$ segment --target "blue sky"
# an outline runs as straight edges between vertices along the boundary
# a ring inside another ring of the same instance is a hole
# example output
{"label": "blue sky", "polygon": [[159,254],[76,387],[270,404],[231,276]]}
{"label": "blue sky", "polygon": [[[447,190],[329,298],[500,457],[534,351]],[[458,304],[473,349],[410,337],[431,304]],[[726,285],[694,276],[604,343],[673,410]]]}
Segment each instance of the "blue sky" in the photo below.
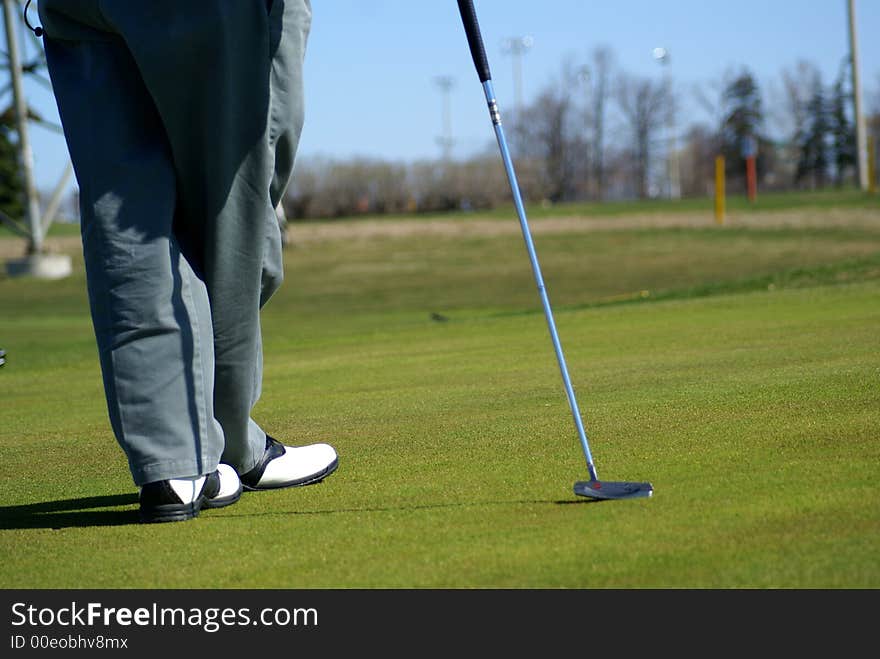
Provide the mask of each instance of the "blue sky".
{"label": "blue sky", "polygon": [[[693,101],[692,86],[717,83],[728,70],[746,67],[758,78],[766,94],[781,80],[781,71],[794,68],[800,59],[818,65],[826,83],[832,82],[848,49],[846,0],[542,0],[475,0],[502,114],[514,108],[513,61],[503,48],[504,38],[529,35],[535,42],[522,61],[523,96],[526,102],[560,74],[564,60],[585,61],[596,46],[607,46],[614,52],[618,68],[634,75],[661,77],[663,69],[651,55],[654,47],[665,47],[671,55],[668,68],[685,108],[680,124],[706,118]],[[434,77],[452,76],[451,115],[456,157],[464,157],[491,144],[493,138],[480,87],[470,57],[454,0],[312,0],[314,20],[306,61],[306,121],[299,157],[325,156],[339,158],[365,156],[404,161],[440,156],[437,140],[442,126],[442,97]],[[867,103],[880,89],[880,0],[856,0],[862,80]],[[31,128],[38,186],[51,189],[67,162],[63,138],[40,127]],[[27,83],[28,102],[49,118],[58,118],[51,94],[35,83]]]}

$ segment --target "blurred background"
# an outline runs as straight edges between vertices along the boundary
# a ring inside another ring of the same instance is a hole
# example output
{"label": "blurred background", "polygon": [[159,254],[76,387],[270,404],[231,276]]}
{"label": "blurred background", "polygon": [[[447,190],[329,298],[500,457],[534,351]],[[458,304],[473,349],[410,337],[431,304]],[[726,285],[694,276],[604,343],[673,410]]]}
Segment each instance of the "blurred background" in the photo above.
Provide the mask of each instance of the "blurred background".
{"label": "blurred background", "polygon": [[[723,156],[728,194],[746,194],[750,181],[762,191],[811,190],[833,187],[868,187],[880,126],[880,45],[874,36],[880,24],[880,3],[873,0],[675,0],[619,0],[614,3],[574,0],[532,2],[477,0],[476,4],[502,115],[526,200],[532,203],[706,197],[715,193],[717,156]],[[312,29],[306,63],[307,115],[295,179],[282,205],[288,220],[493,208],[510,200],[479,83],[472,66],[455,2],[416,3],[405,0],[314,0]],[[41,214],[50,206],[56,222],[77,222],[77,198],[39,41],[21,20],[23,1],[4,0],[19,50],[22,95],[28,108],[33,178]],[[13,83],[8,66],[3,69],[0,142],[0,212],[23,225],[22,168],[17,161]],[[39,22],[34,2],[28,12],[33,25]]]}

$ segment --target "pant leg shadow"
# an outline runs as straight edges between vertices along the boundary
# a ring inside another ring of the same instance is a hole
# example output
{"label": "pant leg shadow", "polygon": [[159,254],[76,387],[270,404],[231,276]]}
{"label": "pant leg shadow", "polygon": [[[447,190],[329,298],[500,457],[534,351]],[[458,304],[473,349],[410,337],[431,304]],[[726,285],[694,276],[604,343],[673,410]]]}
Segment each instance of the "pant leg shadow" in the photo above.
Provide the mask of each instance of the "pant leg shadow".
{"label": "pant leg shadow", "polygon": [[[0,530],[25,529],[59,529],[105,526],[120,526],[140,523],[137,510],[99,510],[105,508],[115,508],[137,504],[138,498],[136,494],[131,493],[41,502],[12,506],[0,506]],[[506,505],[512,503],[534,503],[562,505],[578,505],[594,503],[599,501],[588,499],[558,500],[488,502],[497,505]],[[459,503],[395,508],[358,509],[356,512],[373,511],[400,510],[418,508],[438,508],[471,505]],[[342,510],[300,511],[295,514],[320,514],[354,512],[351,508]]]}
{"label": "pant leg shadow", "polygon": [[0,530],[23,529],[59,529],[100,526],[119,526],[139,523],[137,510],[101,510],[105,508],[114,508],[136,504],[139,500],[135,493],[68,499],[0,507]]}

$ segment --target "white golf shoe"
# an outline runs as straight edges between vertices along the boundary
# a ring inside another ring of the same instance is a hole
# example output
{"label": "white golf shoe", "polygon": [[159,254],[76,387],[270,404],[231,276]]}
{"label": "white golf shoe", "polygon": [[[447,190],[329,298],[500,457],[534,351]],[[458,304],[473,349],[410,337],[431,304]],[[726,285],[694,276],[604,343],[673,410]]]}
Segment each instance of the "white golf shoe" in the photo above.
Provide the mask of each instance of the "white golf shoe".
{"label": "white golf shoe", "polygon": [[322,443],[296,447],[284,445],[267,435],[266,448],[263,456],[254,468],[239,476],[245,490],[262,490],[309,485],[319,482],[335,471],[338,466],[338,454],[330,444]]}

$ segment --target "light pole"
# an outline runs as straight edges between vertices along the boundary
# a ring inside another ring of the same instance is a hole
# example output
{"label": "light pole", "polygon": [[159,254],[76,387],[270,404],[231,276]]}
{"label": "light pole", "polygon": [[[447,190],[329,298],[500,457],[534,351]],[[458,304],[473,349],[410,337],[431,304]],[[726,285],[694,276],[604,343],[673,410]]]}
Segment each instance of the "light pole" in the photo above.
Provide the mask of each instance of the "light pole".
{"label": "light pole", "polygon": [[503,45],[504,52],[511,55],[513,60],[514,103],[517,114],[522,109],[522,56],[534,45],[534,37],[528,36],[511,37],[504,40]]}
{"label": "light pole", "polygon": [[[587,128],[591,147],[592,168],[594,176],[595,198],[601,200],[602,192],[602,145],[601,141],[602,131],[602,116],[601,107],[592,115],[592,126]],[[589,109],[593,96],[593,74],[589,65],[582,65],[577,72],[578,79],[585,89],[585,103],[587,122],[588,126],[591,119]]]}
{"label": "light pole", "polygon": [[862,98],[859,65],[855,10],[855,0],[847,0],[851,71],[852,79],[854,111],[854,119],[856,134],[857,168],[860,189],[867,190],[869,186],[868,175],[868,156],[865,118],[862,109]]}
{"label": "light pole", "polygon": [[669,198],[674,199],[680,199],[681,195],[680,186],[680,175],[676,141],[675,102],[671,77],[669,73],[670,57],[669,51],[661,46],[653,49],[653,58],[660,63],[664,70],[664,83],[666,90],[668,104],[666,117],[667,121],[668,145],[667,161],[669,185]]}
{"label": "light pole", "polygon": [[437,142],[440,146],[443,160],[448,161],[451,157],[451,153],[454,143],[452,135],[450,92],[454,85],[454,79],[449,76],[438,76],[433,79],[435,83],[441,91],[442,97],[442,109],[441,113],[442,129],[441,135],[437,138]]}

